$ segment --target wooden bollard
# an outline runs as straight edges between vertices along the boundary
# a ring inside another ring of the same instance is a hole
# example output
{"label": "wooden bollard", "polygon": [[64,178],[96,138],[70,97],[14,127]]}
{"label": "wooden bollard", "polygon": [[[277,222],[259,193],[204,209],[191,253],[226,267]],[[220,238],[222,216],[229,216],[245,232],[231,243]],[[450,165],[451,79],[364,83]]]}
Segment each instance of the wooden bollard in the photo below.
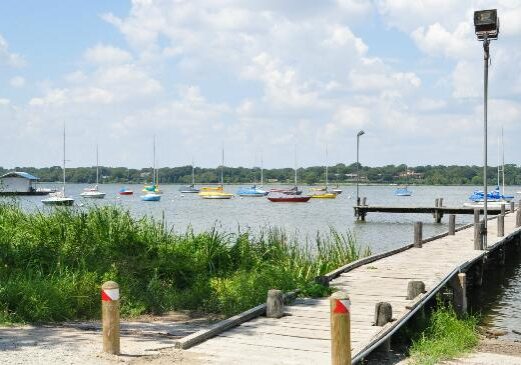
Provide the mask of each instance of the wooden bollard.
{"label": "wooden bollard", "polygon": [[474,249],[477,250],[483,250],[484,248],[484,243],[485,225],[485,221],[480,221],[482,222],[474,223]]}
{"label": "wooden bollard", "polygon": [[119,309],[120,305],[119,286],[115,281],[107,281],[102,286],[101,296],[102,302],[103,352],[118,355],[120,354],[120,316]]}
{"label": "wooden bollard", "polygon": [[512,200],[510,203],[510,212],[514,212],[515,208],[515,204]]}
{"label": "wooden bollard", "polygon": [[418,248],[422,248],[422,222],[415,222],[414,227],[414,247]]}
{"label": "wooden bollard", "polygon": [[474,209],[474,224],[479,223],[480,219],[480,209]]}
{"label": "wooden bollard", "polygon": [[[374,326],[383,326],[392,321],[392,307],[390,303],[384,302],[378,302],[375,306],[375,315]],[[389,337],[384,341],[380,347],[380,351],[389,352],[391,348],[391,338]]]}
{"label": "wooden bollard", "polygon": [[330,297],[331,329],[331,353],[332,365],[351,365],[351,344],[350,321],[350,300],[346,291],[339,291],[332,294]]}
{"label": "wooden bollard", "polygon": [[454,308],[456,312],[460,317],[464,317],[467,313],[467,302],[466,285],[467,287],[466,274],[464,273],[459,273],[458,275],[453,277],[450,283],[453,290],[454,295],[453,300]]}
{"label": "wooden bollard", "polygon": [[516,227],[520,227],[521,225],[521,210],[519,207],[518,210],[516,212]]}
{"label": "wooden bollard", "polygon": [[504,216],[506,213],[506,209],[505,204],[501,204],[501,212],[500,214]]}
{"label": "wooden bollard", "polygon": [[408,300],[412,300],[416,298],[419,294],[425,293],[425,285],[423,281],[409,281],[408,284],[407,291],[407,295],[406,299]]}
{"label": "wooden bollard", "polygon": [[439,208],[443,207],[443,202],[444,198],[439,198],[439,203],[438,207],[441,207]]}
{"label": "wooden bollard", "polygon": [[439,198],[436,198],[435,201],[435,207],[439,207]]}
{"label": "wooden bollard", "polygon": [[367,199],[368,198],[364,197],[362,199],[362,206],[366,206],[367,204],[366,205]]}
{"label": "wooden bollard", "polygon": [[455,235],[455,229],[456,215],[450,213],[449,218],[448,235]]}
{"label": "wooden bollard", "polygon": [[504,235],[504,220],[505,216],[502,214],[501,214],[497,216],[497,237],[503,237]]}
{"label": "wooden bollard", "polygon": [[270,289],[267,294],[266,309],[266,317],[271,318],[281,318],[284,314],[284,306],[283,291],[275,289]]}

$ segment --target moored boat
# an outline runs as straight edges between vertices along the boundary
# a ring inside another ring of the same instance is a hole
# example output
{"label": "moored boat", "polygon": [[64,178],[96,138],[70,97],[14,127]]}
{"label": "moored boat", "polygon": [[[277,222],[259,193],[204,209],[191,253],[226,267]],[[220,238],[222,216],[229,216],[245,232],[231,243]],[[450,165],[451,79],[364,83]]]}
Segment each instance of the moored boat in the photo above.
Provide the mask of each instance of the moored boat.
{"label": "moored boat", "polygon": [[179,190],[182,193],[199,193],[200,191],[200,189],[195,188],[195,172],[194,163],[192,160],[192,180],[191,185],[183,186],[180,187]]}
{"label": "moored boat", "polygon": [[310,196],[311,198],[320,199],[335,199],[337,196],[338,195],[332,192],[329,192],[325,191],[327,192],[323,192],[312,194]]}
{"label": "moored boat", "polygon": [[153,168],[152,172],[153,178],[151,185],[146,185],[142,191],[146,193],[140,197],[142,201],[160,201],[162,194],[157,184],[156,160],[155,145],[155,135],[153,141]]}
{"label": "moored boat", "polygon": [[120,195],[133,195],[133,190],[123,187],[118,191],[119,196]]}
{"label": "moored boat", "polygon": [[231,199],[234,195],[230,193],[224,192],[224,146],[222,149],[221,173],[220,178],[221,182],[220,186],[214,187],[205,187],[201,188],[198,194],[201,198],[206,199]]}
{"label": "moored boat", "polygon": [[272,202],[290,202],[294,203],[301,202],[308,202],[311,198],[311,196],[301,195],[293,195],[281,193],[270,193],[266,198]]}
{"label": "moored boat", "polygon": [[269,193],[268,192],[262,189],[261,189],[255,185],[251,186],[253,187],[242,187],[238,189],[237,194],[238,195],[242,197],[261,197],[265,196]]}
{"label": "moored boat", "polygon": [[98,149],[98,145],[96,145],[96,184],[94,187],[90,188],[85,188],[84,191],[79,195],[83,197],[83,198],[87,198],[102,199],[107,195],[103,192],[99,191],[98,185],[99,183],[99,170]]}
{"label": "moored boat", "polygon": [[400,187],[395,190],[395,195],[398,196],[410,196],[412,195],[412,191],[408,190],[408,187],[406,186],[404,187]]}

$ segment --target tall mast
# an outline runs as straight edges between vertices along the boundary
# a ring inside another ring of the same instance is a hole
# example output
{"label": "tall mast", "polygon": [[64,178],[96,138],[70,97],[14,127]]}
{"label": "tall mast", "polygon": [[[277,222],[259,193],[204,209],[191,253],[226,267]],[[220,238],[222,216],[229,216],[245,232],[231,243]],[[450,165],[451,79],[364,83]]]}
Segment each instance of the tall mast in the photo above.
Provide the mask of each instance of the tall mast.
{"label": "tall mast", "polygon": [[326,191],[328,187],[328,149],[326,144],[326,158],[325,175],[325,179]]}
{"label": "tall mast", "polygon": [[261,164],[260,179],[260,183],[262,187],[263,184],[263,161],[262,150],[261,152]]}
{"label": "tall mast", "polygon": [[504,139],[503,126],[501,129],[501,135],[502,153],[502,183],[503,181],[502,188],[502,193],[504,196],[505,192],[505,171],[504,152]]}
{"label": "tall mast", "polygon": [[96,144],[96,185],[98,185],[99,179],[99,167],[98,150],[98,144]]}
{"label": "tall mast", "polygon": [[153,184],[155,187],[156,183],[156,152],[155,139],[155,135],[153,135]]}
{"label": "tall mast", "polygon": [[297,186],[297,148],[295,143],[294,148],[294,178],[295,186]]}
{"label": "tall mast", "polygon": [[224,143],[222,146],[221,170],[221,184],[223,187],[224,183]]}
{"label": "tall mast", "polygon": [[500,136],[498,136],[497,151],[497,184],[498,190],[500,187],[500,174],[501,170],[500,153]]}
{"label": "tall mast", "polygon": [[63,186],[62,191],[63,189],[63,194],[65,197],[65,192],[66,174],[66,145],[65,128],[65,124],[64,122],[63,129]]}
{"label": "tall mast", "polygon": [[192,159],[192,185],[195,185],[195,170],[193,157]]}

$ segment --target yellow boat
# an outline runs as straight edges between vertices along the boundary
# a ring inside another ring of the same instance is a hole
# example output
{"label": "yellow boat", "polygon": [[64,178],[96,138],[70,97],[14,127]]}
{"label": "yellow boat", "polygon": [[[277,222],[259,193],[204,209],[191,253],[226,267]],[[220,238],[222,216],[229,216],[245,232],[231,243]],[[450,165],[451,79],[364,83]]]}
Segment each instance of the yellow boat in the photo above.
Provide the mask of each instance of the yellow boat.
{"label": "yellow boat", "polygon": [[223,186],[215,186],[217,187],[211,186],[213,187],[202,187],[200,188],[200,192],[222,192],[224,191]]}
{"label": "yellow boat", "polygon": [[224,192],[225,191],[202,191],[197,194],[202,198],[207,199],[231,199],[233,196],[233,194]]}
{"label": "yellow boat", "polygon": [[312,193],[311,198],[324,199],[335,199],[337,196],[337,194],[329,192],[325,192],[323,193],[313,194]]}

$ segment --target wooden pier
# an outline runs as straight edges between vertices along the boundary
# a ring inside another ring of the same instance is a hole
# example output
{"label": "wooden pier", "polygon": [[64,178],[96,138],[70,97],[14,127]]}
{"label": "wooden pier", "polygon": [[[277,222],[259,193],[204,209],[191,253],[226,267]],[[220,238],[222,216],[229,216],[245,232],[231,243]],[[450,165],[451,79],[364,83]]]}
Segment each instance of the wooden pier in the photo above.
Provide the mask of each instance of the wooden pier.
{"label": "wooden pier", "polygon": [[[354,208],[355,215],[359,221],[360,220],[365,221],[367,213],[373,212],[378,213],[388,213],[411,214],[415,214],[428,213],[432,215],[436,223],[440,223],[444,215],[449,214],[464,215],[473,215],[476,210],[479,210],[482,215],[483,211],[483,208],[464,207],[449,207],[443,206],[443,198],[436,199],[434,206],[407,207],[401,206],[372,206],[366,205],[366,198],[362,198]],[[496,215],[501,213],[501,209],[496,207],[486,209],[489,215]],[[507,204],[507,212],[514,208]]]}
{"label": "wooden pier", "polygon": [[[454,304],[458,313],[465,313],[467,306],[467,287],[477,288],[481,287],[484,268],[489,265],[504,265],[508,250],[520,249],[521,211],[516,214],[508,213],[489,219],[487,232],[479,229],[484,223],[471,224],[455,229],[453,225],[450,231],[427,239],[422,239],[421,231],[415,237],[415,243],[356,261],[318,278],[316,281],[347,292],[350,297],[352,363],[357,363],[376,349],[385,350],[389,348],[392,335],[418,312],[422,313],[425,304],[444,287],[452,287]],[[266,303],[218,324],[212,328],[189,336],[179,341],[177,347],[185,349],[205,364],[331,364],[330,304],[328,298],[320,299],[299,298],[284,307],[284,315],[278,319],[265,317]],[[383,320],[378,316],[382,309],[392,309],[392,320]]]}

